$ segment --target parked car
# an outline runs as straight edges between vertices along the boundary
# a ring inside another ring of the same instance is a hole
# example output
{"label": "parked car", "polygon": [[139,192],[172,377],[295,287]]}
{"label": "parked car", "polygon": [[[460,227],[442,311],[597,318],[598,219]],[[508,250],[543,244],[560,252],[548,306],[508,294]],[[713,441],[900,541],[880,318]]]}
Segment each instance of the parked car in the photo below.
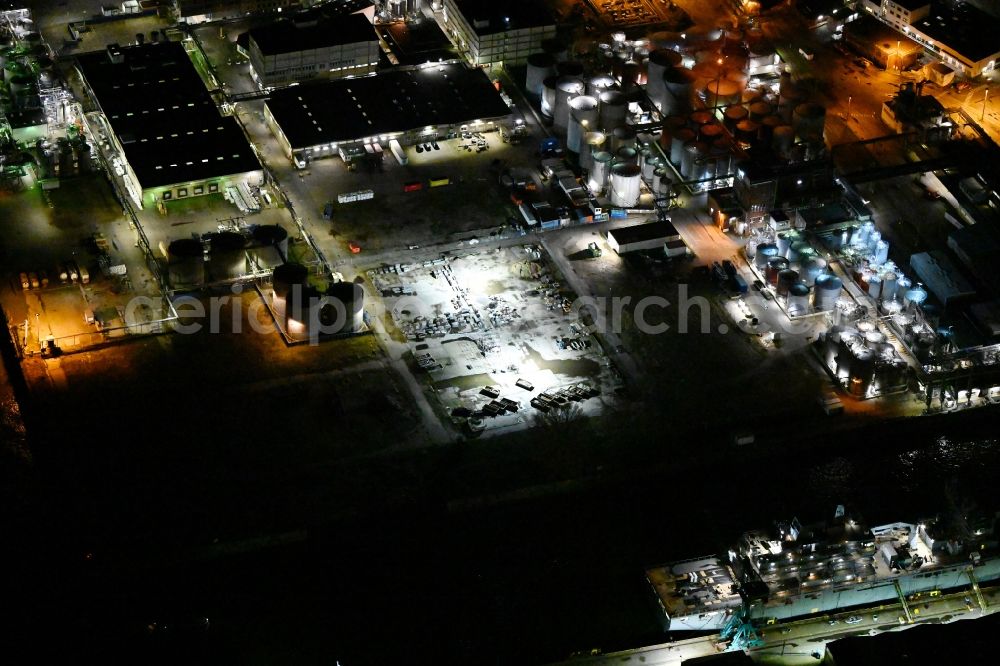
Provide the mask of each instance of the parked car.
{"label": "parked car", "polygon": [[854,625],[862,623],[862,618],[859,616],[851,616],[845,621],[849,625]]}
{"label": "parked car", "polygon": [[354,241],[348,243],[349,250],[353,254],[359,254],[362,250],[361,246]]}

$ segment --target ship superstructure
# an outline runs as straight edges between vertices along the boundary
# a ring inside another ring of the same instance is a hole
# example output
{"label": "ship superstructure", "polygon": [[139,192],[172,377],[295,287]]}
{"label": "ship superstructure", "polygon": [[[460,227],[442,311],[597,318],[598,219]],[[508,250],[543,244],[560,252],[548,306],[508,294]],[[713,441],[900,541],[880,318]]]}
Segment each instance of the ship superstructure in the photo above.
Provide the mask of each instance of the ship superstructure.
{"label": "ship superstructure", "polygon": [[671,630],[710,631],[722,630],[735,614],[751,622],[781,621],[850,608],[874,605],[928,591],[957,589],[1000,578],[1000,569],[995,516],[971,528],[965,519],[958,521],[939,519],[916,523],[898,522],[868,528],[839,510],[833,521],[803,527],[797,519],[776,524],[771,531],[747,531],[725,557],[709,556],[652,567],[646,572]]}

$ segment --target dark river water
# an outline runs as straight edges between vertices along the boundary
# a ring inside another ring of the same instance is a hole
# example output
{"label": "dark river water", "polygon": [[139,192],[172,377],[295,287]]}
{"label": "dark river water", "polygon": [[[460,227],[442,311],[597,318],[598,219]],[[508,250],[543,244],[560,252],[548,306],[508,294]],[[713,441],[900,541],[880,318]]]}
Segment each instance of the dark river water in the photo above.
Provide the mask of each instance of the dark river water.
{"label": "dark river water", "polygon": [[[792,451],[756,465],[662,475],[565,494],[460,513],[415,508],[309,531],[308,537],[284,546],[177,564],[130,567],[53,556],[54,565],[27,562],[15,588],[24,595],[21,636],[35,636],[28,653],[42,661],[91,652],[139,663],[209,663],[320,664],[451,663],[530,664],[564,658],[575,651],[599,647],[606,651],[665,640],[642,574],[644,566],[717,552],[732,544],[742,531],[797,516],[806,521],[831,516],[838,503],[856,508],[869,523],[925,518],[944,507],[944,492],[995,511],[1000,445],[981,421],[974,427],[926,429],[918,435],[851,434],[858,444],[842,453],[801,455]],[[16,405],[5,382],[0,382],[0,436],[8,460],[28,456]]]}

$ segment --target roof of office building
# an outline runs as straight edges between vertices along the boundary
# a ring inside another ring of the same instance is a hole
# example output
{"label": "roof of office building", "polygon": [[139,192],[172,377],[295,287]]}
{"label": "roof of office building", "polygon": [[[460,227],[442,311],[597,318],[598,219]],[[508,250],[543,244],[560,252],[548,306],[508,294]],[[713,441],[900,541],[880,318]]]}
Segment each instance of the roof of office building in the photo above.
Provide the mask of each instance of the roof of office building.
{"label": "roof of office building", "polygon": [[387,71],[371,76],[305,84],[274,91],[266,105],[294,150],[327,143],[336,143],[433,126],[459,124],[508,116],[510,111],[486,74],[481,70],[469,68],[461,64],[443,64],[426,67]]}
{"label": "roof of office building", "polygon": [[455,4],[478,35],[488,35],[509,30],[522,29],[555,25],[555,21],[542,3],[524,2],[520,0],[455,0]]}
{"label": "roof of office building", "polygon": [[348,14],[334,19],[324,19],[303,24],[290,20],[282,20],[268,25],[255,28],[249,31],[249,36],[257,45],[261,52],[266,55],[273,55],[325,48],[356,43],[377,41],[377,36],[372,25],[363,14]]}
{"label": "roof of office building", "polygon": [[115,47],[123,59],[118,63],[112,62],[107,51],[86,53],[76,57],[79,67],[124,150],[126,158],[142,187],[147,188],[190,182],[254,171],[261,168],[251,147],[234,119],[221,116],[182,45],[176,42],[162,42],[128,47]]}
{"label": "roof of office building", "polygon": [[1000,20],[966,3],[960,4],[949,4],[937,2],[932,7],[928,15],[914,24],[916,29],[938,42],[947,45],[952,49],[972,61],[977,62],[1000,52],[1000,41],[996,38],[1000,30]]}

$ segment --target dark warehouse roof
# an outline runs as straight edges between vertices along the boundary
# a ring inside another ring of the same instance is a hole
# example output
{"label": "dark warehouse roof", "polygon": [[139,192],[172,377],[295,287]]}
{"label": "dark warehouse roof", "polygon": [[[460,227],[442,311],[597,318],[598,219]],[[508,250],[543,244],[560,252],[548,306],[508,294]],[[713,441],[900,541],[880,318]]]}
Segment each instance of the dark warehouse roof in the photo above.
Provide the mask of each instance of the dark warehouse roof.
{"label": "dark warehouse roof", "polygon": [[612,229],[608,232],[619,245],[624,245],[658,239],[678,236],[678,232],[672,223],[666,220]]}
{"label": "dark warehouse roof", "polygon": [[127,160],[143,189],[239,174],[262,168],[234,118],[221,116],[182,45],[176,42],[163,42],[117,48],[124,60],[118,64],[111,62],[107,50],[83,54],[76,57],[79,67],[124,150]]}
{"label": "dark warehouse roof", "polygon": [[457,7],[478,35],[483,36],[511,30],[546,26],[555,24],[554,20],[542,3],[525,2],[521,0],[455,0]]}
{"label": "dark warehouse roof", "polygon": [[413,69],[386,71],[373,76],[313,83],[289,87],[273,92],[266,104],[294,150],[327,143],[336,143],[433,126],[458,124],[507,116],[511,112],[485,73],[459,64],[445,64]]}
{"label": "dark warehouse roof", "polygon": [[298,26],[292,20],[284,20],[250,30],[249,35],[264,55],[274,55],[365,42],[377,41],[377,36],[371,23],[361,14],[350,14],[329,20],[324,20],[311,25]]}
{"label": "dark warehouse roof", "polygon": [[938,2],[933,5],[929,14],[914,24],[915,28],[934,40],[947,45],[974,63],[1000,52],[1000,40],[996,37],[1000,29],[1000,20],[968,4],[956,5]]}

